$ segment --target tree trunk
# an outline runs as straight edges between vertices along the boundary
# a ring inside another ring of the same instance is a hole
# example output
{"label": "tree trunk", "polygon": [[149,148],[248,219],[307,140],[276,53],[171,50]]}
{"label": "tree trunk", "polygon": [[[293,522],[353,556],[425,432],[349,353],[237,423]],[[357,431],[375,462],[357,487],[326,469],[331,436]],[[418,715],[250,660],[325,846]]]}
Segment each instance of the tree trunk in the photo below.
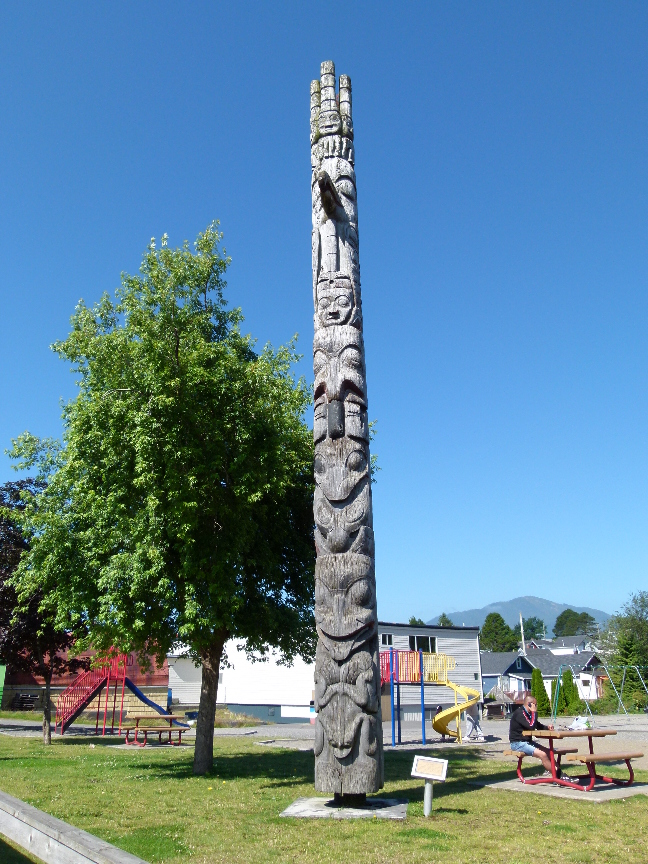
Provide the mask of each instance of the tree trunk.
{"label": "tree trunk", "polygon": [[224,645],[229,635],[225,630],[219,630],[214,633],[211,645],[201,653],[202,665],[202,675],[200,701],[196,729],[196,737],[193,772],[196,775],[204,775],[211,770],[213,762],[213,752],[214,724],[220,662],[222,657]]}
{"label": "tree trunk", "polygon": [[42,726],[43,736],[43,743],[46,745],[51,745],[51,729],[50,724],[51,720],[50,695],[51,673],[46,675],[45,676],[45,689],[43,711],[43,722]]}

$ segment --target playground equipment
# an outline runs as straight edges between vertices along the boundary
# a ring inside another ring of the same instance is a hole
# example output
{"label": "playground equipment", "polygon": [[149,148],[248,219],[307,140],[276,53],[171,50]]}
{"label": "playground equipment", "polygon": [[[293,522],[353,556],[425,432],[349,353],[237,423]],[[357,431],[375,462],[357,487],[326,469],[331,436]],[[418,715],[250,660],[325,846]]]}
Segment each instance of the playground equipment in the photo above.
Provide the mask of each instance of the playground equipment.
{"label": "playground equipment", "polygon": [[[644,690],[648,697],[648,687],[644,679],[641,674],[640,669],[647,669],[648,667],[633,665],[608,665],[604,663],[600,663],[591,669],[593,674],[602,669],[605,671],[606,678],[611,685],[617,698],[617,714],[622,710],[628,716],[628,712],[623,702],[623,691],[626,679],[628,669],[634,670]],[[582,667],[577,664],[562,663],[559,669],[556,684],[556,689],[553,701],[552,710],[552,720],[555,720],[557,716],[559,696],[560,689],[562,685],[562,678],[563,670],[570,668],[573,673],[578,674],[582,671]],[[622,670],[620,692],[617,688],[610,670]],[[581,700],[585,702],[586,708],[590,715],[594,715],[589,704],[591,699],[583,697]]]}
{"label": "playground equipment", "polygon": [[[118,734],[122,734],[123,709],[125,688],[129,689],[138,699],[161,715],[168,716],[167,710],[147,697],[126,674],[128,656],[122,654],[111,657],[95,660],[93,668],[79,675],[76,680],[58,697],[55,720],[55,729],[62,735],[71,724],[95,698],[99,697],[97,701],[96,733],[99,728],[99,717],[101,706],[101,693],[105,687],[105,697],[102,736],[105,736],[109,709],[110,688],[113,687],[111,733],[114,733],[116,708],[118,692],[121,691],[119,714],[119,729]],[[173,719],[173,725],[188,728],[188,724],[183,724]]]}
{"label": "playground equipment", "polygon": [[[479,690],[454,683],[448,679],[448,671],[455,670],[456,664],[454,657],[442,654],[392,649],[380,653],[381,683],[390,683],[391,707],[392,747],[401,743],[400,684],[419,684],[421,693],[422,742],[426,745],[425,716],[425,685],[446,686],[454,691],[454,704],[440,712],[433,718],[432,726],[440,734],[456,738],[460,744],[462,740],[460,717],[463,711],[482,700],[482,695]],[[456,724],[454,730],[448,725],[453,722]],[[460,696],[464,701],[457,701]]]}

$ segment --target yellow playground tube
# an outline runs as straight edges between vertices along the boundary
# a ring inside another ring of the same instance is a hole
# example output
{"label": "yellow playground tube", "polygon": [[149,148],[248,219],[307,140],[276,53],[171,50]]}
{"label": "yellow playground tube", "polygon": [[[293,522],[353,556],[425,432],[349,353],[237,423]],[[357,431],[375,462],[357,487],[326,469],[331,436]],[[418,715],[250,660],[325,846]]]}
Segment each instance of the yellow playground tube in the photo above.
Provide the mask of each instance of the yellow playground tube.
{"label": "yellow playground tube", "polygon": [[[453,689],[455,698],[455,704],[439,712],[433,719],[433,727],[439,734],[450,736],[458,739],[458,743],[462,743],[461,721],[460,723],[461,713],[468,708],[481,701],[482,697],[480,692],[472,688],[456,684],[449,680],[446,680],[445,685]],[[449,728],[449,724],[454,721],[456,727],[453,729]],[[458,702],[459,695],[464,701]]]}

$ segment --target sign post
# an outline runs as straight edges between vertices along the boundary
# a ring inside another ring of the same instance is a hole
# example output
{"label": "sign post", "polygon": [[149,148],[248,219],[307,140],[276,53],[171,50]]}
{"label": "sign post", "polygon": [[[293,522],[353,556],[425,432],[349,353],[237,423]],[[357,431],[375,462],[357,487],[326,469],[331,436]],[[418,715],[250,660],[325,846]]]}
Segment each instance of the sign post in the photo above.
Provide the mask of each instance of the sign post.
{"label": "sign post", "polygon": [[425,780],[424,794],[424,816],[429,817],[432,811],[433,793],[433,782],[445,782],[447,772],[448,760],[441,759],[422,756],[415,756],[412,768],[411,776]]}

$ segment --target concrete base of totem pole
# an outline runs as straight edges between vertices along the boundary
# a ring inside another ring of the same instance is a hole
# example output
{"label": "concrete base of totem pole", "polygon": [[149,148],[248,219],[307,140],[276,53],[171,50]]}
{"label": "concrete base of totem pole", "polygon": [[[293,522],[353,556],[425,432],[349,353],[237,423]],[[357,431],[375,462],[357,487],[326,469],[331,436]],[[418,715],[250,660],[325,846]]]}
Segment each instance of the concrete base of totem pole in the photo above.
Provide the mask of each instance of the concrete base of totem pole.
{"label": "concrete base of totem pole", "polygon": [[299,798],[281,813],[281,817],[324,819],[323,818],[342,819],[377,818],[405,821],[407,814],[408,799],[375,798],[367,798],[362,806],[349,806],[332,798],[314,798]]}

